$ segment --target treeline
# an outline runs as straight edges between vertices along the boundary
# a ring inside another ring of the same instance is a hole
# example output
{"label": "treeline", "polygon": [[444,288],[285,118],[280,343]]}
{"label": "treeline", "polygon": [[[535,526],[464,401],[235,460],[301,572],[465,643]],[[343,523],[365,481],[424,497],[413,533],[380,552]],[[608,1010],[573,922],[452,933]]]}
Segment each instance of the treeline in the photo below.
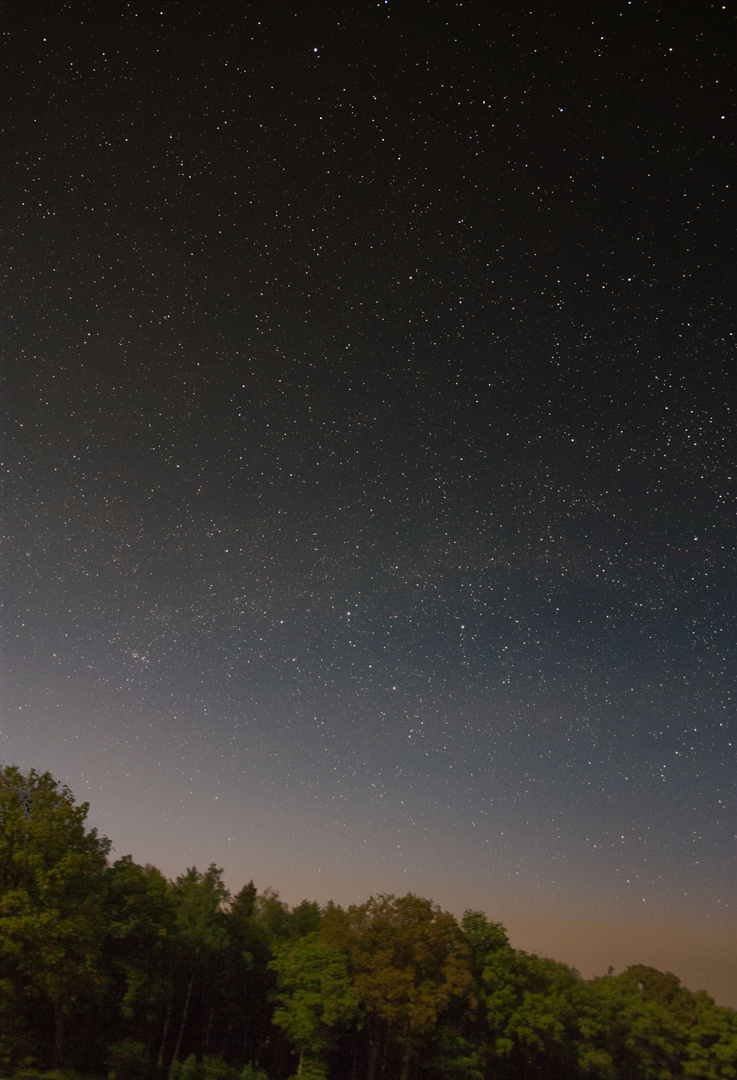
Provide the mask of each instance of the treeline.
{"label": "treeline", "polygon": [[469,910],[461,921],[419,896],[378,896],[348,908],[305,901],[290,909],[272,889],[259,893],[251,881],[234,896],[224,886],[220,868],[190,869],[173,881],[128,856],[109,864],[110,841],[85,827],[87,804],[76,805],[70,791],[45,774],[6,768],[0,774],[0,1076],[55,1069],[123,1080],[280,1080],[299,1074],[305,1080],[562,1080],[653,1080],[737,1078],[737,1012],[716,1005],[706,993],[685,990],[674,975],[643,966],[586,982],[567,965],[511,948],[503,926]]}

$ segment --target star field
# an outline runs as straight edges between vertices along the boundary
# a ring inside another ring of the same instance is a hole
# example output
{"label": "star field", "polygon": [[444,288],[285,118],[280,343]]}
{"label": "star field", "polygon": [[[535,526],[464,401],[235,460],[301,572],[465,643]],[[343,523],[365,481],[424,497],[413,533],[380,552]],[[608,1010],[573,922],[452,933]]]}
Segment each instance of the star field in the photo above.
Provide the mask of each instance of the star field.
{"label": "star field", "polygon": [[[91,819],[122,849],[170,874],[215,860],[235,887],[252,877],[296,902],[305,895],[344,902],[409,888],[455,909],[478,907],[527,933],[541,919],[673,930],[659,965],[681,972],[678,951],[694,928],[712,935],[688,985],[728,986],[721,935],[733,932],[735,581],[734,293],[730,54],[734,4],[224,3],[51,3],[2,8],[3,170],[6,414],[4,761],[47,768],[91,804]],[[613,932],[590,964],[637,962]],[[570,936],[555,954],[578,963]]]}

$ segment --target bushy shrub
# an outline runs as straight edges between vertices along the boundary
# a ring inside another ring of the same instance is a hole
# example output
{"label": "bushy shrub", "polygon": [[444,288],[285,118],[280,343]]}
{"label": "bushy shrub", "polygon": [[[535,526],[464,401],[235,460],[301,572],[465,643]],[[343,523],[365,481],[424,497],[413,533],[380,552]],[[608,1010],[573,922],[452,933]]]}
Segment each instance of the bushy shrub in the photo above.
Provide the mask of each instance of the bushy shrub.
{"label": "bushy shrub", "polygon": [[184,1062],[174,1062],[171,1067],[169,1076],[169,1080],[203,1080],[203,1075],[202,1066],[198,1063],[195,1055],[191,1054]]}
{"label": "bushy shrub", "polygon": [[327,1069],[325,1065],[319,1061],[306,1059],[303,1063],[301,1073],[289,1077],[288,1080],[327,1080]]}
{"label": "bushy shrub", "polygon": [[[234,1067],[226,1063],[221,1055],[205,1055],[199,1063],[193,1053],[183,1062],[175,1063],[172,1067],[169,1080],[239,1080],[239,1075]],[[241,1080],[251,1080],[250,1076],[242,1071],[240,1075]],[[261,1073],[254,1074],[254,1080],[261,1080]],[[268,1080],[267,1075],[263,1073],[264,1080]]]}
{"label": "bushy shrub", "polygon": [[131,1040],[124,1040],[108,1047],[108,1062],[110,1066],[110,1070],[108,1074],[109,1080],[143,1080],[147,1073],[148,1062],[145,1044]]}
{"label": "bushy shrub", "polygon": [[89,1080],[88,1077],[74,1069],[68,1068],[61,1068],[42,1072],[38,1072],[35,1070],[23,1071],[22,1076],[38,1077],[42,1080]]}
{"label": "bushy shrub", "polygon": [[202,1061],[200,1076],[202,1080],[236,1080],[237,1074],[235,1068],[229,1065],[223,1060],[222,1055],[214,1055],[212,1056],[205,1056]]}

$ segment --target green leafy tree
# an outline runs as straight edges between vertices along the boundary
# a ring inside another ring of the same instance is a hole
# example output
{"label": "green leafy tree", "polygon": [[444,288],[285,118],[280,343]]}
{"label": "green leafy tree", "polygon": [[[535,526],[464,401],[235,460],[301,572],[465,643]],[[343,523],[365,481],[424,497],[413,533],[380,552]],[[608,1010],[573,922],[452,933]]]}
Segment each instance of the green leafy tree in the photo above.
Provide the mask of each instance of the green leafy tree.
{"label": "green leafy tree", "polygon": [[683,987],[675,975],[642,965],[634,965],[618,976],[595,979],[586,984],[579,1019],[581,1037],[579,1056],[584,1073],[599,1080],[663,1080],[672,1077],[693,1077],[702,1080],[733,1080],[737,1075],[737,1014],[734,1010],[718,1007],[704,991],[695,994]]}
{"label": "green leafy tree", "polygon": [[481,978],[482,996],[493,1059],[499,1062],[496,1072],[519,1078],[575,1076],[577,1069],[577,1011],[583,984],[577,972],[564,964],[508,947],[502,947],[488,954]]}
{"label": "green leafy tree", "polygon": [[317,902],[304,900],[290,911],[290,936],[296,939],[316,932],[320,929],[321,921],[321,910]]}
{"label": "green leafy tree", "polygon": [[225,1061],[220,1053],[213,1055],[205,1055],[202,1060],[201,1066],[202,1074],[202,1080],[236,1080],[236,1069]]}
{"label": "green leafy tree", "polygon": [[683,1063],[683,1076],[707,1080],[733,1080],[737,1075],[737,1012],[733,1009],[717,1006],[711,997],[702,990],[693,995],[694,1011],[694,1020],[688,1031]]}
{"label": "green leafy tree", "polygon": [[434,1051],[430,1059],[430,1069],[446,1080],[483,1080],[490,1056],[486,1024],[477,984],[489,957],[500,949],[510,948],[506,931],[501,923],[491,922],[482,911],[466,910],[460,925],[468,948],[470,967],[475,984],[471,993],[447,1012],[434,1037]]}
{"label": "green leafy tree", "polygon": [[118,1046],[143,1043],[155,1057],[157,1035],[167,1002],[171,995],[172,964],[177,938],[174,887],[155,867],[138,865],[128,855],[114,863],[106,872],[106,921],[107,927],[106,954],[111,976],[108,997],[108,1023],[110,1035]]}
{"label": "green leafy tree", "polygon": [[204,874],[193,867],[177,878],[174,885],[175,913],[178,936],[180,970],[186,981],[186,992],[172,1062],[177,1063],[186,1027],[195,981],[198,977],[204,982],[206,972],[212,969],[217,953],[223,953],[228,944],[227,921],[224,905],[230,896],[222,880],[222,870],[212,863]]}
{"label": "green leafy tree", "polygon": [[66,1022],[81,999],[99,999],[104,983],[101,951],[104,934],[104,875],[110,842],[84,826],[89,804],[76,805],[69,789],[58,784],[49,773],[30,772],[26,777],[13,765],[0,772],[0,958],[3,975],[24,995],[38,995],[49,1001],[54,1017],[53,1061],[56,1067],[62,1063]]}
{"label": "green leafy tree", "polygon": [[238,1075],[238,1080],[269,1080],[268,1075],[265,1070],[262,1069],[252,1063],[247,1063]]}
{"label": "green leafy tree", "polygon": [[338,909],[324,912],[323,937],[344,949],[349,957],[349,967],[366,1019],[366,1029],[369,1041],[368,1078],[372,1080],[390,1052],[400,1060],[402,1080],[408,1077],[413,1057],[453,1000],[468,995],[472,986],[467,946],[455,918],[427,900],[408,893],[403,899],[383,894],[345,912]]}
{"label": "green leafy tree", "polygon": [[501,923],[490,922],[483,912],[470,910],[466,910],[461,923],[461,927],[468,946],[474,970],[478,972],[482,971],[489,955],[500,949],[509,947],[509,942],[506,930]]}
{"label": "green leafy tree", "polygon": [[146,1047],[144,1043],[131,1040],[125,1040],[112,1044],[108,1049],[108,1062],[110,1069],[107,1080],[144,1080],[148,1069],[148,1057]]}
{"label": "green leafy tree", "polygon": [[594,979],[586,985],[579,1011],[578,1025],[580,1033],[579,1060],[584,1072],[601,1080],[665,1080],[669,1077],[681,1075],[680,1061],[685,1051],[685,1018],[678,1019],[665,1000],[678,987],[678,979],[654,980],[649,979],[651,990],[647,992],[641,976],[645,968],[636,975],[626,973],[622,976]]}
{"label": "green leafy tree", "polygon": [[484,1080],[489,1055],[482,1038],[476,1038],[464,1028],[464,1024],[445,1020],[435,1032],[433,1051],[428,1057],[427,1070],[430,1076],[439,1077],[443,1080]]}
{"label": "green leafy tree", "polygon": [[287,1078],[287,1080],[327,1080],[328,1076],[328,1072],[327,1068],[323,1063],[313,1059],[314,1060],[305,1060],[300,1066],[298,1073]]}
{"label": "green leafy tree", "polygon": [[255,898],[254,911],[254,916],[257,922],[263,929],[270,943],[274,947],[292,937],[290,914],[288,905],[280,899],[278,891],[268,886],[264,891]]}
{"label": "green leafy tree", "polygon": [[272,1010],[269,994],[274,984],[274,976],[268,969],[271,951],[265,929],[256,919],[257,890],[252,881],[231,899],[226,916],[226,927],[228,938],[221,985],[222,990],[218,1012],[218,1036],[225,1053],[234,1060],[247,1060],[255,1057],[270,1035]]}
{"label": "green leafy tree", "polygon": [[319,1066],[343,1029],[359,1017],[359,998],[347,970],[346,956],[343,951],[320,940],[317,933],[313,933],[277,947],[274,960],[268,966],[277,973],[276,1007],[272,1021],[282,1029],[298,1049],[300,1056],[298,1073],[302,1073],[306,1059],[312,1068]]}

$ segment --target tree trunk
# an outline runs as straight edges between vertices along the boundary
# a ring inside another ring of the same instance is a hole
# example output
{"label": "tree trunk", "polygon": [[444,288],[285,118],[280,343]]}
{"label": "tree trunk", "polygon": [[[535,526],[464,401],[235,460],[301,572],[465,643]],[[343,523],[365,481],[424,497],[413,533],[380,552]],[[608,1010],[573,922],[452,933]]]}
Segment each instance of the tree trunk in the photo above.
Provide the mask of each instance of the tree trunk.
{"label": "tree trunk", "polygon": [[298,1064],[297,1075],[301,1075],[303,1066],[303,1060],[304,1056],[302,1051],[300,1051],[299,1060]]}
{"label": "tree trunk", "polygon": [[65,1029],[64,1018],[64,1014],[60,1004],[55,1003],[53,1008],[54,1014],[54,1039],[53,1062],[53,1068],[58,1069],[61,1067],[64,1044]]}
{"label": "tree trunk", "polygon": [[165,1045],[171,1018],[173,1006],[172,1002],[170,999],[167,1009],[162,1037],[157,1062],[157,1069],[162,1071],[163,1067]]}
{"label": "tree trunk", "polygon": [[209,1014],[203,1046],[203,1051],[202,1049],[203,1056],[207,1054],[209,1047],[213,1022],[215,1010],[214,1005]]}
{"label": "tree trunk", "polygon": [[190,976],[183,1011],[182,1018],[175,1048],[172,1059],[172,1066],[178,1059],[187,1018],[193,985],[194,979],[194,971]]}
{"label": "tree trunk", "polygon": [[380,1071],[380,1075],[382,1078],[385,1076],[387,1064],[387,1055],[389,1038],[388,1037],[388,1029],[384,1034],[382,1059]]}
{"label": "tree trunk", "polygon": [[369,1059],[367,1073],[367,1080],[375,1080],[376,1076],[377,1067],[380,1044],[378,1038],[375,1038],[370,1040]]}

